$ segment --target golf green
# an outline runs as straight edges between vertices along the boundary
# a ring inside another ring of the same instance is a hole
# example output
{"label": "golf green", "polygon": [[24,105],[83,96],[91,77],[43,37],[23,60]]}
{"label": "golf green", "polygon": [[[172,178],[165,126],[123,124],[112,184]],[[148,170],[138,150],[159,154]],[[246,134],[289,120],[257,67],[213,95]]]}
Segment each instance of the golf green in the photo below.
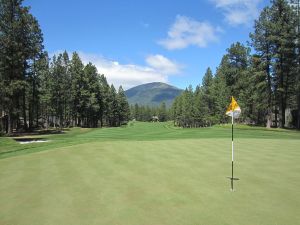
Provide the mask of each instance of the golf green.
{"label": "golf green", "polygon": [[0,212],[0,224],[14,225],[25,224],[88,224],[161,225],[166,224],[175,225],[194,224],[213,225],[251,225],[255,224],[270,225],[290,225],[300,224],[300,133],[295,131],[239,126],[235,129],[235,177],[241,179],[234,182],[234,192],[230,192],[230,181],[227,177],[231,175],[231,126],[218,126],[210,128],[188,129],[174,128],[171,123],[136,123],[120,128],[88,129],[75,128],[63,134],[45,136],[50,142],[21,145],[10,138],[0,138]]}

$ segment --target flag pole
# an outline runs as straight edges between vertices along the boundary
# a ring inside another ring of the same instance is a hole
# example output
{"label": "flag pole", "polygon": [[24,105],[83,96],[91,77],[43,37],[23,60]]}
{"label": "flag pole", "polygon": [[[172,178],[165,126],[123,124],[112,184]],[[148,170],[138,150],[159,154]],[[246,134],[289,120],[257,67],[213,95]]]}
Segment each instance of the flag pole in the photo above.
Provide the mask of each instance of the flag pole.
{"label": "flag pole", "polygon": [[231,123],[232,121],[231,131],[232,129],[232,158],[231,167],[232,171],[231,173],[231,177],[227,177],[231,179],[231,191],[235,191],[234,190],[233,184],[234,180],[239,180],[238,178],[234,178],[233,174],[234,160],[234,135],[233,131],[234,121],[234,116],[238,117],[241,112],[241,110],[239,106],[235,100],[233,96],[231,98],[231,102],[228,108],[227,109],[226,114],[227,116],[231,116],[232,118]]}
{"label": "flag pole", "polygon": [[231,185],[231,191],[235,190],[233,188],[233,170],[234,156],[234,149],[233,134],[233,121],[234,123],[233,116],[234,116],[233,113],[234,113],[232,109],[232,170]]}

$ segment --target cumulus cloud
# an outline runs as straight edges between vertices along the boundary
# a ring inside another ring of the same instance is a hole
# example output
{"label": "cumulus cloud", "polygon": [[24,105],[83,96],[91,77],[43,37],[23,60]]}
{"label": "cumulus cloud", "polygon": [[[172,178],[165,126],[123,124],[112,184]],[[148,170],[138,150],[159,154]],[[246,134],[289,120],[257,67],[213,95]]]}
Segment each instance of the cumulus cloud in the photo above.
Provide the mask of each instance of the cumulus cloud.
{"label": "cumulus cloud", "polygon": [[146,58],[146,62],[149,66],[142,66],[131,64],[122,64],[114,60],[110,60],[98,55],[79,52],[79,56],[86,65],[89,62],[93,63],[97,68],[98,72],[105,75],[109,83],[113,84],[117,87],[121,85],[125,90],[134,86],[139,85],[144,83],[155,82],[168,82],[168,76],[179,73],[179,67],[173,62],[165,57],[161,55],[151,55]]}
{"label": "cumulus cloud", "polygon": [[218,36],[216,35],[220,32],[220,28],[216,27],[213,27],[210,23],[206,22],[201,22],[191,18],[184,16],[178,15],[175,20],[175,21],[168,31],[168,37],[165,39],[159,41],[158,43],[165,47],[165,48],[170,50],[177,49],[182,49],[187,47],[191,45],[195,45],[199,47],[206,47],[209,43],[218,41]]}
{"label": "cumulus cloud", "polygon": [[164,74],[177,74],[179,73],[182,66],[161,55],[157,54],[158,55],[149,55],[146,59],[147,64],[151,67],[158,71],[159,71]]}
{"label": "cumulus cloud", "polygon": [[[97,69],[99,74],[104,74],[109,84],[113,84],[117,88],[121,85],[126,90],[137,85],[152,82],[168,82],[168,78],[172,75],[179,74],[183,66],[169,59],[162,55],[157,54],[155,55],[148,55],[145,59],[146,66],[141,65],[129,64],[123,64],[115,60],[109,59],[101,55],[97,54],[92,54],[80,51],[78,53],[82,61],[85,65],[90,62],[95,65]],[[50,58],[64,52],[63,50],[58,50],[49,54]],[[71,60],[72,52],[67,51]]]}
{"label": "cumulus cloud", "polygon": [[258,5],[262,0],[211,0],[216,6],[218,8],[222,10],[224,14],[225,18],[226,21],[231,25],[248,25],[258,16],[259,12]]}

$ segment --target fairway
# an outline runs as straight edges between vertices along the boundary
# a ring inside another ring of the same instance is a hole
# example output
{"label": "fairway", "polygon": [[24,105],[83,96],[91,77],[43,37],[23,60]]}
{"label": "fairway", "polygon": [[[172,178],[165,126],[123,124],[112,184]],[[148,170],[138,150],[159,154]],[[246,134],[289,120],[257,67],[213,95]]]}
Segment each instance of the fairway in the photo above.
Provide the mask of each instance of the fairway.
{"label": "fairway", "polygon": [[221,225],[259,225],[293,225],[300,224],[300,133],[295,131],[259,128],[239,125],[235,130],[235,176],[241,180],[235,181],[235,192],[230,192],[230,181],[227,177],[231,175],[231,126],[217,126],[209,128],[189,129],[174,128],[171,123],[146,123],[136,122],[120,128],[87,129],[75,128],[63,134],[44,136],[50,142],[21,145],[10,138],[0,138],[0,202],[0,224],[28,225],[43,224],[109,224],[132,225]]}

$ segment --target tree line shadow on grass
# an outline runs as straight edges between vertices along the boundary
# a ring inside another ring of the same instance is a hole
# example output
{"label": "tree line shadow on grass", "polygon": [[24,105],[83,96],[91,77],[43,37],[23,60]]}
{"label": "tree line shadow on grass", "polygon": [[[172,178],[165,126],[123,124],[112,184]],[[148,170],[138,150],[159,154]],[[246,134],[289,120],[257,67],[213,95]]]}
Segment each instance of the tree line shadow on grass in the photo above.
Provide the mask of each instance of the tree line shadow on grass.
{"label": "tree line shadow on grass", "polygon": [[62,129],[57,129],[41,130],[27,131],[18,131],[14,132],[10,135],[6,135],[2,134],[2,136],[0,133],[0,136],[5,137],[14,137],[31,136],[44,135],[59,134],[63,134],[67,131],[71,131],[70,130],[69,128],[66,128]]}

